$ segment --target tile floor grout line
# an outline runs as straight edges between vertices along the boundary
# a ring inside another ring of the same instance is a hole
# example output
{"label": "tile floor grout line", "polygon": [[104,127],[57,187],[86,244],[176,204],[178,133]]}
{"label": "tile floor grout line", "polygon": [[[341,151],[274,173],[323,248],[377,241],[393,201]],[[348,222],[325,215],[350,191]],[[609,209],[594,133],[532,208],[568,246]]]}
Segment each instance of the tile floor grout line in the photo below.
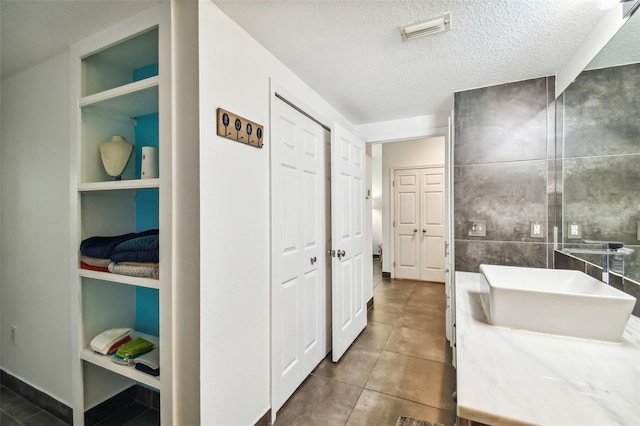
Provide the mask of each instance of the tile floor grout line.
{"label": "tile floor grout line", "polygon": [[362,396],[362,392],[363,393],[365,388],[361,386],[360,391],[360,392],[358,396],[355,400],[355,403],[350,412],[349,415],[344,423],[344,425],[348,424],[349,421],[353,415],[356,408],[358,402]]}
{"label": "tile floor grout line", "polygon": [[384,349],[384,351],[400,355],[411,356],[422,360],[429,361],[452,366],[452,364],[446,361],[437,360],[429,358],[422,357],[420,356],[407,354],[402,352],[398,352],[393,350],[388,349]]}
{"label": "tile floor grout line", "polygon": [[409,399],[405,397],[400,396],[388,393],[373,389],[365,388],[364,387],[365,390],[376,393],[394,398],[401,399],[401,400],[420,405],[427,407],[433,408],[438,410],[447,412],[454,413],[457,411],[455,410],[450,410],[421,402]]}

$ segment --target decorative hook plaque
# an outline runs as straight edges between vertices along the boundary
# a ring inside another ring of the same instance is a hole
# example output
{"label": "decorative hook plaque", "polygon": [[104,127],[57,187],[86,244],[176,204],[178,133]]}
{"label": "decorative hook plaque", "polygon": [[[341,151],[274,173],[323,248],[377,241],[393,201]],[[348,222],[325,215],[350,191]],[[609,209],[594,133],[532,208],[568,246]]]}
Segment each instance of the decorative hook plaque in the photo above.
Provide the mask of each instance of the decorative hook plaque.
{"label": "decorative hook plaque", "polygon": [[217,108],[217,135],[239,142],[247,144],[261,149],[263,145],[263,126],[232,113],[221,108]]}

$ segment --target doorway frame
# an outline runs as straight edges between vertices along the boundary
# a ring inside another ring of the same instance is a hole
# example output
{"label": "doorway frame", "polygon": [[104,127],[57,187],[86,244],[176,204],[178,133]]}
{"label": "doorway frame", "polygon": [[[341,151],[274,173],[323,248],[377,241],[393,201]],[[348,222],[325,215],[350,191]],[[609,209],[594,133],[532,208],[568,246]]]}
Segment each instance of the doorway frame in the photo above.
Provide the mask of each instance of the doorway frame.
{"label": "doorway frame", "polygon": [[[444,166],[446,179],[445,186],[446,201],[445,216],[445,246],[448,256],[445,260],[445,287],[447,291],[447,300],[449,312],[447,328],[448,338],[451,347],[455,347],[456,336],[455,331],[455,237],[454,197],[455,189],[453,182],[454,166],[455,109],[451,109],[446,115],[446,120],[442,120],[444,116],[428,116],[397,120],[385,123],[385,126],[375,125],[362,130],[369,135],[364,137],[367,144],[380,144],[443,136],[445,140],[445,151]],[[383,248],[383,257],[393,259],[395,252],[392,241],[389,248]],[[390,278],[396,278],[392,260],[389,274]],[[432,125],[439,120],[447,122],[442,125]],[[390,235],[389,227],[386,234],[387,241],[391,240]],[[456,365],[456,357],[454,349],[453,354],[453,364]],[[392,180],[393,174],[391,170],[389,176]],[[384,226],[383,228],[383,242],[385,237]],[[383,278],[385,272],[383,262]],[[409,129],[408,131],[397,129]]]}

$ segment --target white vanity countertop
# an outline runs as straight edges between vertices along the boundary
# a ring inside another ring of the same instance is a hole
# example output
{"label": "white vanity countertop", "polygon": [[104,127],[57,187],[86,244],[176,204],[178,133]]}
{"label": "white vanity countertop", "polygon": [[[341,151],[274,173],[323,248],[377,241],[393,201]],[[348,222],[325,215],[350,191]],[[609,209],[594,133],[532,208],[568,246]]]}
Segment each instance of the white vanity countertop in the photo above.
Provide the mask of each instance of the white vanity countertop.
{"label": "white vanity countertop", "polygon": [[517,425],[528,424],[551,425],[640,425],[640,318],[631,316],[620,343],[603,342],[490,326],[480,303],[480,274],[456,272],[457,409],[459,417],[493,425]]}

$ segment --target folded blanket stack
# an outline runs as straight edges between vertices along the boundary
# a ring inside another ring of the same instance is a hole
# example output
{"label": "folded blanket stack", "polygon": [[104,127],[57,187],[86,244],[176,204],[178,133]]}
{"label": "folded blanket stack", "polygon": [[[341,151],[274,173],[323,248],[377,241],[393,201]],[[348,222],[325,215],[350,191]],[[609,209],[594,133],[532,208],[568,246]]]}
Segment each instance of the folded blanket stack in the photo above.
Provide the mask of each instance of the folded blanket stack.
{"label": "folded blanket stack", "polygon": [[128,240],[117,245],[113,250],[111,257],[112,263],[108,266],[109,272],[126,275],[159,279],[159,235],[155,235],[144,235]]}
{"label": "folded blanket stack", "polygon": [[80,251],[80,268],[85,269],[139,277],[159,279],[159,232],[157,228],[139,233],[131,233],[115,236],[107,237],[99,236],[89,238],[81,242]]}
{"label": "folded blanket stack", "polygon": [[139,357],[134,360],[135,364],[135,368],[140,371],[144,372],[153,376],[159,376],[160,372],[159,354],[159,350],[157,348]]}

